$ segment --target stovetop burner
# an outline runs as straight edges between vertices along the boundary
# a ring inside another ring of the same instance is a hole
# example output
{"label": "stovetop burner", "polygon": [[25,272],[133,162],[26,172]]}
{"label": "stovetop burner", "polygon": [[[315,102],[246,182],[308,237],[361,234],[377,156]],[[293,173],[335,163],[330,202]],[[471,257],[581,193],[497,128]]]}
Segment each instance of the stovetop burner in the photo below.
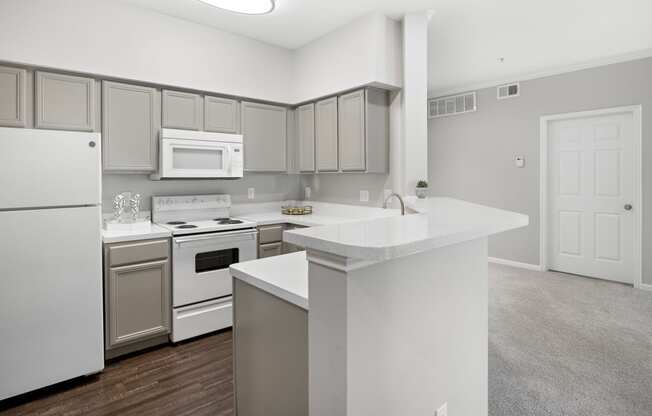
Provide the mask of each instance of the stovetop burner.
{"label": "stovetop burner", "polygon": [[184,224],[176,227],[174,228],[181,229],[188,229],[197,228],[197,226],[195,225],[188,224]]}
{"label": "stovetop burner", "polygon": [[182,221],[172,221],[165,223],[168,225],[182,225],[187,223],[183,221]]}
{"label": "stovetop burner", "polygon": [[218,224],[224,225],[233,224],[239,224],[243,223],[243,221],[234,219],[223,219],[218,221]]}

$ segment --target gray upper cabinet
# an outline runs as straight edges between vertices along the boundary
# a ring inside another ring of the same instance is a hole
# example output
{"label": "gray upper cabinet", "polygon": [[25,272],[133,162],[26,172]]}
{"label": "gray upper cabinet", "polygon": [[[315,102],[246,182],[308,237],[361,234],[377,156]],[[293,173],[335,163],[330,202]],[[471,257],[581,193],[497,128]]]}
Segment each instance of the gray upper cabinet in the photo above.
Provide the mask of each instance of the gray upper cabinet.
{"label": "gray upper cabinet", "polygon": [[242,131],[244,143],[244,170],[249,171],[272,172],[287,172],[287,155],[286,151],[287,139],[287,111],[285,107],[249,102],[242,102]]}
{"label": "gray upper cabinet", "polygon": [[156,168],[157,135],[160,125],[160,109],[157,105],[158,94],[156,89],[148,87],[104,81],[102,93],[102,128],[103,150],[103,165],[105,171],[120,172],[153,172]]}
{"label": "gray upper cabinet", "polygon": [[23,69],[0,66],[0,126],[11,127],[26,127],[26,85],[27,71]]}
{"label": "gray upper cabinet", "polygon": [[297,132],[299,151],[299,172],[315,172],[315,104],[308,104],[298,108],[296,112]]}
{"label": "gray upper cabinet", "polygon": [[390,104],[388,91],[375,88],[367,88],[365,91],[365,108],[364,112],[366,145],[366,172],[371,173],[389,173],[389,108]]}
{"label": "gray upper cabinet", "polygon": [[162,90],[162,107],[163,111],[162,122],[163,127],[168,128],[192,130],[202,130],[203,124],[203,101],[201,96],[197,94],[167,90]]}
{"label": "gray upper cabinet", "polygon": [[315,105],[315,129],[316,151],[316,164],[317,171],[338,171],[338,119],[337,96],[317,102]]}
{"label": "gray upper cabinet", "polygon": [[96,106],[95,87],[95,80],[91,78],[37,71],[35,79],[36,106],[35,110],[35,127],[42,129],[74,130],[81,131],[93,131],[95,127]]}
{"label": "gray upper cabinet", "polygon": [[225,98],[209,96],[204,96],[204,130],[211,132],[234,133],[239,133],[240,127],[240,103],[236,100]]}
{"label": "gray upper cabinet", "polygon": [[365,90],[361,90],[343,95],[338,98],[338,121],[340,169],[343,171],[365,171],[366,167],[366,160],[365,113]]}

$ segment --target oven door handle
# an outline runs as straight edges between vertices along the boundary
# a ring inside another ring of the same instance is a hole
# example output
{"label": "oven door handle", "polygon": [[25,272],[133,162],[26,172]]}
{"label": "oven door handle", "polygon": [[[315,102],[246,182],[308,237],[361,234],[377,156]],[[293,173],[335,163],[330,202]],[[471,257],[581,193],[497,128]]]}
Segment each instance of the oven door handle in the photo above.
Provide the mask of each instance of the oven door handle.
{"label": "oven door handle", "polygon": [[[221,232],[218,234],[211,234],[194,236],[182,237],[176,237],[173,239],[176,244],[180,246],[185,243],[199,242],[212,240],[217,241],[223,240],[228,238],[232,241],[237,241],[241,239],[235,239],[232,237],[240,237],[238,236],[246,237],[254,237],[259,233],[255,230],[237,230],[239,231],[227,232]],[[242,238],[247,239],[249,238]]]}

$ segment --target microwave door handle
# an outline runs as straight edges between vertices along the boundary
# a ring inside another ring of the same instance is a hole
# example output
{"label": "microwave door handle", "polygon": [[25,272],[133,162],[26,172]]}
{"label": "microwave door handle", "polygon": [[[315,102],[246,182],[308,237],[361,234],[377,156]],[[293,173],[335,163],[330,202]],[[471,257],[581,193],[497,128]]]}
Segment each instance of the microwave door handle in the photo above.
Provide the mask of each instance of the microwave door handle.
{"label": "microwave door handle", "polygon": [[231,146],[226,144],[225,149],[226,149],[225,156],[225,161],[224,165],[225,169],[224,170],[227,175],[230,175],[232,170],[231,161],[232,156],[231,153]]}

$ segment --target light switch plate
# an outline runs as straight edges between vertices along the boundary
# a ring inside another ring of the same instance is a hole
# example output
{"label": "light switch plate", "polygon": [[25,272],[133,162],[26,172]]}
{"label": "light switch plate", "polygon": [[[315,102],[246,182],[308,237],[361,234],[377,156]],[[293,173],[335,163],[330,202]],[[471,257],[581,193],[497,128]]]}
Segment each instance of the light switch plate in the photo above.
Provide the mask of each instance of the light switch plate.
{"label": "light switch plate", "polygon": [[248,199],[253,200],[255,197],[255,188],[248,188]]}
{"label": "light switch plate", "polygon": [[360,197],[359,195],[360,202],[369,202],[369,191],[365,190],[360,190]]}
{"label": "light switch plate", "polygon": [[311,197],[311,187],[305,187],[304,193],[305,199],[310,199]]}
{"label": "light switch plate", "polygon": [[525,160],[524,156],[515,156],[514,161],[515,166],[518,168],[523,168],[525,165]]}

